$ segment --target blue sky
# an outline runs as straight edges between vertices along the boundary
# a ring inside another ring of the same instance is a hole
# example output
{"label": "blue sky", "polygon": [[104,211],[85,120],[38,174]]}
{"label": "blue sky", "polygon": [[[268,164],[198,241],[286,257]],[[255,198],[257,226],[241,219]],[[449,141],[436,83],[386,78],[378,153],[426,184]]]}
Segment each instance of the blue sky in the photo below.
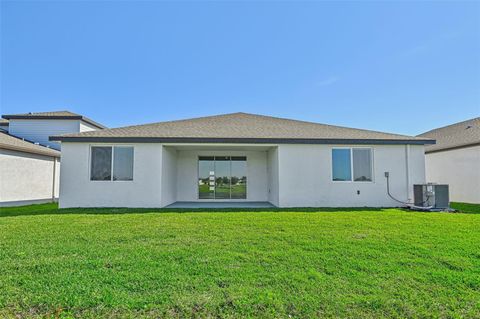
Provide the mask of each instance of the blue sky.
{"label": "blue sky", "polygon": [[480,115],[480,2],[161,2],[65,1],[61,2],[1,2],[1,114],[69,109],[112,127],[241,111],[354,127],[409,134],[417,134],[427,130]]}

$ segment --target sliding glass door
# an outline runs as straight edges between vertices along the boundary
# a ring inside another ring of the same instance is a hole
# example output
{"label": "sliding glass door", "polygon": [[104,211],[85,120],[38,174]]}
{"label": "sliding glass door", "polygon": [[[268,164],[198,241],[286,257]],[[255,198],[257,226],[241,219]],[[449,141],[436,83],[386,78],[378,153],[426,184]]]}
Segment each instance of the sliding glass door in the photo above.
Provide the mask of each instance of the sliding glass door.
{"label": "sliding glass door", "polygon": [[231,185],[231,199],[246,199],[246,191],[247,181],[246,170],[247,172],[246,157],[231,157],[231,179],[230,177]]}
{"label": "sliding glass door", "polygon": [[199,169],[198,179],[199,179],[198,183],[199,187],[199,199],[214,199],[215,181],[215,173],[214,175],[215,166],[214,157],[200,157],[198,165]]}
{"label": "sliding glass door", "polygon": [[198,178],[198,189],[199,199],[246,199],[246,187],[247,183],[246,164],[246,157],[237,157],[223,156],[207,157],[199,157],[198,167],[199,171]]}

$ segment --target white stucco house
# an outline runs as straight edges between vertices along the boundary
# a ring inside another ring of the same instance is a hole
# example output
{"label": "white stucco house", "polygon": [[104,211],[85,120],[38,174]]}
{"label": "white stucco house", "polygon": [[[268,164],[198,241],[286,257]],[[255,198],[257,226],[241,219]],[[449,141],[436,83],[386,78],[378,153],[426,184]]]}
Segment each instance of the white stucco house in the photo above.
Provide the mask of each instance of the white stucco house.
{"label": "white stucco house", "polygon": [[53,201],[58,198],[59,190],[60,158],[60,143],[47,140],[50,135],[69,133],[76,133],[104,128],[101,124],[96,123],[85,117],[68,111],[32,113],[9,115],[3,115],[0,124],[0,206],[10,206]]}
{"label": "white stucco house", "polygon": [[53,201],[58,198],[59,188],[59,178],[60,152],[56,150],[24,140],[20,138],[10,135],[4,131],[0,131],[0,206],[9,206]]}
{"label": "white stucco house", "polygon": [[280,207],[390,207],[400,205],[387,195],[385,172],[389,172],[391,193],[401,200],[412,200],[413,184],[425,183],[424,145],[435,143],[432,139],[399,135],[242,113],[221,115],[101,130],[51,137],[51,141],[60,141],[62,146],[62,158],[59,207],[181,207],[185,205],[199,206],[210,203],[269,204]]}
{"label": "white stucco house", "polygon": [[418,136],[436,139],[437,143],[426,147],[426,176],[428,181],[443,184],[449,184],[450,197],[451,201],[471,203],[480,203],[480,117],[439,128],[424,133]]}

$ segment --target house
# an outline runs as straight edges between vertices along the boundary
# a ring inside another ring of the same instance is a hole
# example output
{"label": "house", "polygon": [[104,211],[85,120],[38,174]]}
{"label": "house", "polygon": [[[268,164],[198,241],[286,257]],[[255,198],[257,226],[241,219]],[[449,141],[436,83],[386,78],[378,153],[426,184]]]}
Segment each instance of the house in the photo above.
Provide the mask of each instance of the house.
{"label": "house", "polygon": [[425,183],[424,145],[435,143],[430,139],[335,126],[243,113],[221,115],[101,130],[50,137],[54,141],[60,141],[62,145],[62,159],[60,189],[60,207],[163,207],[173,204],[179,207],[183,204],[200,205],[207,203],[222,203],[227,206],[239,203],[269,203],[281,207],[324,207],[399,206],[398,202],[388,196],[385,172],[389,172],[390,193],[401,201],[412,200],[413,184]]}
{"label": "house", "polygon": [[444,184],[449,184],[450,196],[451,201],[473,203],[480,203],[480,117],[472,119],[443,127],[429,131],[419,135],[421,138],[435,138],[438,144],[426,146],[426,176],[428,181]]}
{"label": "house", "polygon": [[24,204],[46,202],[55,200],[58,196],[59,186],[58,187],[59,179],[60,152],[11,135],[3,131],[0,131],[0,206],[11,206],[20,204]]}
{"label": "house", "polygon": [[104,128],[104,126],[85,117],[68,111],[33,113],[10,115],[3,115],[0,124],[0,206],[23,205],[33,203],[49,202],[58,198],[60,165],[60,143],[47,140],[50,135],[69,133],[75,133]]}
{"label": "house", "polygon": [[107,128],[106,127],[88,118],[78,114],[67,111],[57,111],[53,112],[43,112],[8,115],[2,115],[3,120],[8,120],[8,132],[12,135],[36,142],[49,147],[59,150],[61,145],[57,142],[49,141],[49,136],[56,135],[79,132],[83,132]]}
{"label": "house", "polygon": [[0,131],[8,132],[9,121],[5,119],[1,118],[0,119]]}

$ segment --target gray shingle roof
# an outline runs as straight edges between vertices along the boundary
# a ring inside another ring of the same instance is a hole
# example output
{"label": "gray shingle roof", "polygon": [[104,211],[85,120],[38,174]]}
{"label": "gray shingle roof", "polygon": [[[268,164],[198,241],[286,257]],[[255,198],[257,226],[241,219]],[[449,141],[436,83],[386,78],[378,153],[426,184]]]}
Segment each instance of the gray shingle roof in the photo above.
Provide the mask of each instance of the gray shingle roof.
{"label": "gray shingle roof", "polygon": [[76,117],[81,116],[81,115],[68,111],[50,111],[48,112],[36,112],[22,113],[10,115],[3,115],[2,117],[6,118],[25,117],[33,118],[40,117],[60,117],[58,116],[65,117]]}
{"label": "gray shingle roof", "polygon": [[56,150],[40,145],[35,144],[31,142],[8,134],[8,133],[0,131],[0,149],[6,149],[24,152],[49,156],[56,157],[60,157],[60,152]]}
{"label": "gray shingle roof", "polygon": [[426,147],[426,153],[432,152],[476,145],[480,145],[480,116],[469,120],[457,123],[429,131],[417,136],[424,138],[424,137],[436,139],[437,144]]}
{"label": "gray shingle roof", "polygon": [[81,120],[98,128],[101,129],[107,128],[105,126],[90,119],[84,116],[68,111],[53,111],[51,112],[33,112],[27,113],[6,115],[2,115],[2,118],[9,120],[12,119],[62,119]]}
{"label": "gray shingle roof", "polygon": [[421,144],[434,142],[429,139],[357,129],[266,116],[243,113],[228,114],[165,122],[124,127],[64,135],[59,137],[51,137],[51,140],[57,140],[73,142],[97,141],[114,142],[118,141],[127,142],[192,142],[275,143],[331,143],[344,141],[383,142],[388,142],[393,144],[411,142]]}

